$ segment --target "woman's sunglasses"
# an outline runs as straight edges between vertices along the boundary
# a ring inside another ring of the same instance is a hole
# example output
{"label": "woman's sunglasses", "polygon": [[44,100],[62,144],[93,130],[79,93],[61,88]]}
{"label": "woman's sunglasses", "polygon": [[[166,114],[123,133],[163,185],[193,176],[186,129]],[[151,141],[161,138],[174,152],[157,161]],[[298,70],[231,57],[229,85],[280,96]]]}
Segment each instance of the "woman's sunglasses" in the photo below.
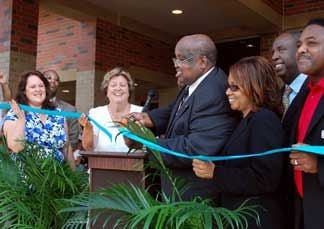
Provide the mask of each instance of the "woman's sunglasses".
{"label": "woman's sunglasses", "polygon": [[233,92],[235,92],[241,89],[240,88],[238,85],[232,84],[233,85],[229,85],[228,88]]}

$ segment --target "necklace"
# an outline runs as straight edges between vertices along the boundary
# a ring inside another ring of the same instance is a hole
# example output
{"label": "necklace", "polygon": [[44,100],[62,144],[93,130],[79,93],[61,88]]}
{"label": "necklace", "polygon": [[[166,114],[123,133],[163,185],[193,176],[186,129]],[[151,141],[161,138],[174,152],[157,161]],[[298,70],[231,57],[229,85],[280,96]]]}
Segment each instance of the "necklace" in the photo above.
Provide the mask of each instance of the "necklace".
{"label": "necklace", "polygon": [[113,112],[110,108],[108,104],[108,111],[110,115],[112,121],[115,122],[121,122],[123,117],[124,117],[130,112],[130,108],[131,107],[127,106],[128,107],[120,112]]}

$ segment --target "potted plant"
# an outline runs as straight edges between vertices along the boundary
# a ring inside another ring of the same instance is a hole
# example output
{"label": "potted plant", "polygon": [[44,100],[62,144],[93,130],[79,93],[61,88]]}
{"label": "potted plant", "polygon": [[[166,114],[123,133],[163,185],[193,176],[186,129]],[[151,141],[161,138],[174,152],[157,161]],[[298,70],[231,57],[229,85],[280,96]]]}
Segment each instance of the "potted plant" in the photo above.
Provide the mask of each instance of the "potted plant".
{"label": "potted plant", "polygon": [[[115,227],[122,228],[154,228],[158,229],[171,228],[212,228],[216,226],[218,228],[248,228],[247,217],[253,217],[258,223],[259,221],[257,210],[258,206],[248,206],[248,201],[244,201],[239,208],[232,210],[214,206],[210,200],[204,200],[198,197],[190,201],[183,201],[181,195],[187,187],[182,180],[173,177],[169,170],[166,167],[159,152],[152,150],[150,151],[156,160],[150,160],[149,165],[161,172],[171,181],[174,191],[171,196],[167,196],[165,193],[161,192],[155,197],[151,196],[148,190],[131,184],[118,184],[109,188],[105,188],[93,193],[83,193],[65,201],[74,207],[64,208],[59,212],[66,213],[82,213],[85,215],[90,212],[87,223],[79,221],[73,216],[65,223],[64,228],[78,228],[83,225],[96,223],[99,216],[109,213],[102,226],[104,229],[112,220]],[[145,127],[138,125],[131,120],[127,120],[126,124],[120,124],[129,131],[138,136],[155,143],[156,139],[153,133]]]}
{"label": "potted plant", "polygon": [[53,158],[44,158],[41,153],[42,149],[36,145],[24,143],[25,147],[23,151],[15,155],[13,160],[13,153],[8,152],[8,148],[4,144],[0,145],[0,202],[0,224],[1,228],[37,228],[41,229],[48,228],[61,228],[70,217],[70,213],[58,214],[58,209],[70,206],[62,199],[71,197],[84,191],[88,190],[88,183],[87,174],[81,172],[73,171],[68,164],[59,162]]}

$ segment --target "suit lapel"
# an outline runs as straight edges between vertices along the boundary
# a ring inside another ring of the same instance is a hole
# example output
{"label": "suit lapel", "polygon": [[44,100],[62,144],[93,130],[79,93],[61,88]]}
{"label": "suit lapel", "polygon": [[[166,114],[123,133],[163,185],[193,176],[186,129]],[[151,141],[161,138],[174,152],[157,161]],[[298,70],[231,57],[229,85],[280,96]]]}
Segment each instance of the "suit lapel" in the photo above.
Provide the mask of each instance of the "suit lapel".
{"label": "suit lapel", "polygon": [[190,96],[186,102],[185,100],[185,102],[179,110],[178,112],[178,109],[179,105],[185,92],[184,88],[179,92],[175,106],[173,108],[168,125],[166,132],[166,137],[168,137],[171,132],[174,125],[175,121],[181,117],[188,108],[192,105],[194,100],[194,96],[198,93],[201,93],[198,91],[203,91],[203,88],[205,88],[209,81],[208,79],[211,77],[215,77],[218,73],[219,69],[216,65],[215,67],[206,77],[197,87],[193,93]]}
{"label": "suit lapel", "polygon": [[292,121],[292,117],[299,117],[301,110],[309,92],[308,85],[307,87],[308,81],[309,80],[306,80],[303,85],[299,92],[295,98],[292,102],[287,111],[284,117],[283,122],[283,123]]}
{"label": "suit lapel", "polygon": [[[167,137],[169,133],[174,122],[176,118],[177,113],[179,105],[182,99],[183,95],[185,92],[184,88],[182,88],[177,97],[176,102],[172,110],[168,125],[166,132]],[[181,110],[181,109],[183,106],[179,109]]]}
{"label": "suit lapel", "polygon": [[246,130],[247,132],[248,121],[251,117],[254,114],[250,112],[249,117],[245,118],[242,119],[239,124],[234,131],[232,135],[224,148],[224,152],[228,152],[229,151],[228,148],[230,148],[233,143],[234,142],[235,142],[237,138],[241,136]]}
{"label": "suit lapel", "polygon": [[322,96],[318,105],[313,115],[311,122],[307,131],[306,136],[307,136],[314,127],[324,115],[324,96]]}

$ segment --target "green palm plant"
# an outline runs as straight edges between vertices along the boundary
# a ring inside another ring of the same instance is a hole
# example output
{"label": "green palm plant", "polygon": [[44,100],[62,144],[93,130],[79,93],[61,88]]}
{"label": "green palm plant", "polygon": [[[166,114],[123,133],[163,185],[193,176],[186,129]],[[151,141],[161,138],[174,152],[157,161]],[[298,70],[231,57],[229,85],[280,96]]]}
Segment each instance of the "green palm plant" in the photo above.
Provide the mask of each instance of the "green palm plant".
{"label": "green palm plant", "polygon": [[79,172],[74,172],[67,163],[61,163],[53,158],[43,158],[40,153],[42,149],[39,146],[26,143],[23,151],[19,153],[13,158],[8,151],[7,147],[3,143],[0,148],[0,205],[0,228],[60,228],[70,216],[67,214],[57,214],[58,210],[64,207],[68,207],[67,203],[61,200],[64,198],[69,198],[86,190],[88,186],[87,174]]}
{"label": "green palm plant", "polygon": [[[94,224],[101,215],[109,215],[105,220],[102,226],[104,229],[112,219],[116,228],[154,228],[158,229],[171,228],[192,228],[196,229],[203,228],[213,228],[214,225],[218,228],[248,228],[248,218],[252,217],[259,223],[257,210],[258,206],[248,206],[246,201],[239,207],[234,210],[230,210],[223,208],[213,206],[211,200],[204,200],[198,197],[190,201],[183,201],[181,196],[187,187],[182,180],[173,177],[170,171],[164,164],[160,153],[153,150],[151,152],[155,160],[150,160],[149,165],[162,172],[171,182],[174,191],[171,196],[167,196],[164,192],[160,192],[158,196],[154,198],[149,194],[148,190],[131,184],[117,184],[109,188],[105,188],[93,193],[82,194],[71,199],[64,200],[74,207],[62,209],[61,213],[70,212],[81,212],[85,213],[90,211],[88,223]],[[131,120],[127,120],[127,124],[121,124],[125,128],[138,136],[155,143],[156,139],[153,133],[145,127],[137,124]],[[82,225],[72,216],[66,223],[63,228],[77,228]]]}

